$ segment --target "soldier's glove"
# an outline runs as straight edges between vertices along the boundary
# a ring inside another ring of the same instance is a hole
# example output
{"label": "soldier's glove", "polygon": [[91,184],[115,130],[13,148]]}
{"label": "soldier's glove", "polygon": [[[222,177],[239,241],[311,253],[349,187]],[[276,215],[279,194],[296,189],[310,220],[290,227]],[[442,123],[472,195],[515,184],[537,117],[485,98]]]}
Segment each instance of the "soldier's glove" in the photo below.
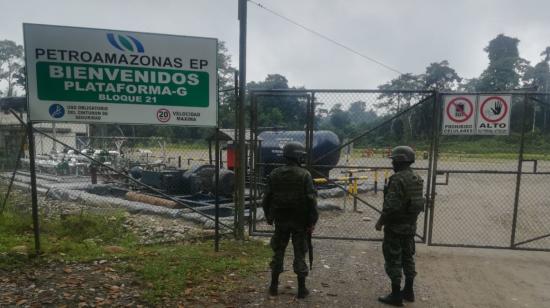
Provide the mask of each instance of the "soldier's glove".
{"label": "soldier's glove", "polygon": [[306,232],[311,235],[315,229],[315,226],[314,225],[312,226],[307,227]]}
{"label": "soldier's glove", "polygon": [[380,221],[376,223],[375,228],[377,231],[381,231],[382,230],[382,226],[383,226],[380,222]]}
{"label": "soldier's glove", "polygon": [[273,219],[266,219],[268,224],[271,225],[273,225]]}

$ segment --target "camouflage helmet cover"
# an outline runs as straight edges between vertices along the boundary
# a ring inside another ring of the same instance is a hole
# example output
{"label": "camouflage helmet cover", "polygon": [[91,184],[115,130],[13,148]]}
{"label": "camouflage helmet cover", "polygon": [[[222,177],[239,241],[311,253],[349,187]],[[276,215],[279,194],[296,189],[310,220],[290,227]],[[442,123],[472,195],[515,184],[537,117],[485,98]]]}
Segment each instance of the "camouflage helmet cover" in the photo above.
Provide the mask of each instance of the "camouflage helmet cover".
{"label": "camouflage helmet cover", "polygon": [[390,157],[393,161],[400,162],[408,162],[413,163],[415,160],[415,153],[413,149],[411,147],[407,146],[398,146],[394,148],[393,147]]}
{"label": "camouflage helmet cover", "polygon": [[292,141],[284,145],[283,150],[283,157],[291,159],[295,159],[299,161],[303,158],[306,153],[305,148],[300,142]]}

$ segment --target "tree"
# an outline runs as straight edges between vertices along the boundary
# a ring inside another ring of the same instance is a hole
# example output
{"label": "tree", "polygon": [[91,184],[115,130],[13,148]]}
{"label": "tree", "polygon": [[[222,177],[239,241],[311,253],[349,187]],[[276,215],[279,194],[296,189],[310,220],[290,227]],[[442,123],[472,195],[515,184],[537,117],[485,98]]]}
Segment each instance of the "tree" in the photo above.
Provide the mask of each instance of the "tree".
{"label": "tree", "polygon": [[22,89],[26,90],[26,68],[27,67],[23,66],[14,74],[16,84],[22,88]]}
{"label": "tree", "polygon": [[[386,109],[390,114],[399,112],[410,107],[420,100],[423,95],[413,91],[423,90],[425,87],[424,75],[415,75],[408,73],[400,75],[398,78],[392,80],[388,83],[379,86],[379,90],[388,91],[379,95],[378,99],[382,101],[374,106]],[[405,127],[408,132],[407,136],[413,137],[415,135],[414,128],[414,121],[415,112],[411,111],[406,116],[406,120],[401,119],[397,119],[392,126],[392,130],[394,133],[394,137],[401,139],[405,133]],[[414,92],[402,92],[403,90],[412,91]]]}
{"label": "tree", "polygon": [[218,65],[218,82],[220,91],[219,96],[220,102],[218,116],[218,121],[221,128],[230,128],[235,127],[237,100],[234,87],[234,76],[236,69],[231,64],[231,57],[228,53],[227,48],[224,41],[218,41],[218,55],[217,59]]}
{"label": "tree", "polygon": [[[530,67],[526,72],[523,79],[526,85],[537,88],[537,92],[546,93],[550,92],[550,66],[548,62],[550,62],[550,47],[547,47],[541,54],[544,58],[538,63],[534,67]],[[530,124],[533,130],[538,127],[545,132],[548,128],[548,109],[550,106],[550,100],[548,95],[539,95],[537,104],[540,108],[533,106],[532,111],[534,115],[532,118],[534,122]]]}
{"label": "tree", "polygon": [[377,118],[376,112],[371,109],[366,110],[367,103],[363,101],[356,101],[351,104],[348,110],[349,116],[351,120],[352,120],[354,124],[359,125],[363,123],[367,123],[371,122]]}
{"label": "tree", "polygon": [[350,124],[350,117],[349,113],[343,110],[342,109],[342,104],[335,104],[330,111],[330,122],[334,127],[339,129],[343,129]]}
{"label": "tree", "polygon": [[217,59],[218,69],[217,67],[218,75],[218,81],[220,90],[228,89],[234,87],[234,74],[236,70],[231,64],[231,57],[228,53],[228,50],[226,46],[224,41],[218,41],[218,50]]}
{"label": "tree", "polygon": [[462,83],[458,86],[459,91],[468,92],[474,92],[478,91],[479,87],[480,80],[477,78],[472,78],[470,79],[464,79]]}
{"label": "tree", "polygon": [[17,75],[20,71],[22,67],[23,57],[23,47],[10,40],[4,40],[0,42],[0,81],[3,80],[7,82],[7,87],[6,96],[12,96],[15,94],[15,90],[18,84],[19,79]]}
{"label": "tree", "polygon": [[377,98],[382,101],[375,105],[376,107],[385,109],[390,113],[399,111],[412,105],[419,97],[417,93],[403,93],[398,91],[405,90],[419,90],[423,89],[422,76],[406,73],[408,74],[403,74],[387,83],[379,86],[378,88],[383,91],[393,91],[380,94]]}
{"label": "tree", "polygon": [[545,56],[544,61],[545,62],[549,62],[550,60],[550,45],[549,47],[545,47],[547,48],[539,55],[544,56]]}
{"label": "tree", "polygon": [[462,79],[456,72],[453,68],[449,67],[449,62],[446,60],[442,60],[444,61],[431,63],[426,69],[425,73],[422,77],[424,84],[425,89],[443,91],[448,91],[453,90],[457,88]]}
{"label": "tree", "polygon": [[[262,95],[257,98],[257,104],[258,126],[262,127],[272,126],[283,127],[287,129],[299,130],[303,129],[306,122],[306,108],[307,102],[306,97],[290,95]],[[297,89],[289,87],[287,78],[279,74],[268,74],[264,81],[256,82],[253,81],[248,83],[248,90]]]}
{"label": "tree", "polygon": [[525,72],[528,67],[528,62],[524,59],[520,58],[518,49],[519,39],[510,37],[500,33],[496,38],[490,41],[488,46],[483,50],[488,53],[489,65],[481,75],[479,79],[479,83],[477,89],[479,91],[498,91],[511,90],[517,88],[520,84],[521,77]]}

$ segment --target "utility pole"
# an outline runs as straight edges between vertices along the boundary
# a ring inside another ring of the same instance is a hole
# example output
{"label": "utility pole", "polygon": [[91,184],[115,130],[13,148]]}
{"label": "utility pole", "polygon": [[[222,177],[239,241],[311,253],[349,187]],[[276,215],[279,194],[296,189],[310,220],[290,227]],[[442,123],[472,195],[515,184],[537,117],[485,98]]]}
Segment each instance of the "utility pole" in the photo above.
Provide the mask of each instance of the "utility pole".
{"label": "utility pole", "polygon": [[236,181],[237,199],[235,203],[237,219],[236,218],[235,234],[237,239],[242,240],[244,239],[244,213],[246,164],[246,149],[245,144],[246,140],[245,127],[245,112],[246,90],[246,41],[247,19],[247,0],[239,0],[238,4],[240,32],[239,39],[239,90],[238,105],[239,115],[237,124],[239,133],[237,157],[238,161],[236,168],[238,172]]}

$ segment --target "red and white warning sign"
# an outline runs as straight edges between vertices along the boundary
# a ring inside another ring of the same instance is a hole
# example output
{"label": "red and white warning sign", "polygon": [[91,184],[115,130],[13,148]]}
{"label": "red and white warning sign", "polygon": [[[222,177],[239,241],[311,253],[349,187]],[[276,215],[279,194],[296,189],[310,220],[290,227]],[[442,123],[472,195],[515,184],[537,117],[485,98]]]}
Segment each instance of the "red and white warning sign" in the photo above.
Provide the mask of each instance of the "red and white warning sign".
{"label": "red and white warning sign", "polygon": [[477,134],[484,135],[508,135],[509,133],[511,106],[511,96],[509,95],[501,96],[503,95],[480,95],[478,99],[478,105]]}
{"label": "red and white warning sign", "polygon": [[449,95],[444,97],[443,123],[442,132],[443,135],[471,135],[475,134],[475,110],[476,96],[472,95]]}

